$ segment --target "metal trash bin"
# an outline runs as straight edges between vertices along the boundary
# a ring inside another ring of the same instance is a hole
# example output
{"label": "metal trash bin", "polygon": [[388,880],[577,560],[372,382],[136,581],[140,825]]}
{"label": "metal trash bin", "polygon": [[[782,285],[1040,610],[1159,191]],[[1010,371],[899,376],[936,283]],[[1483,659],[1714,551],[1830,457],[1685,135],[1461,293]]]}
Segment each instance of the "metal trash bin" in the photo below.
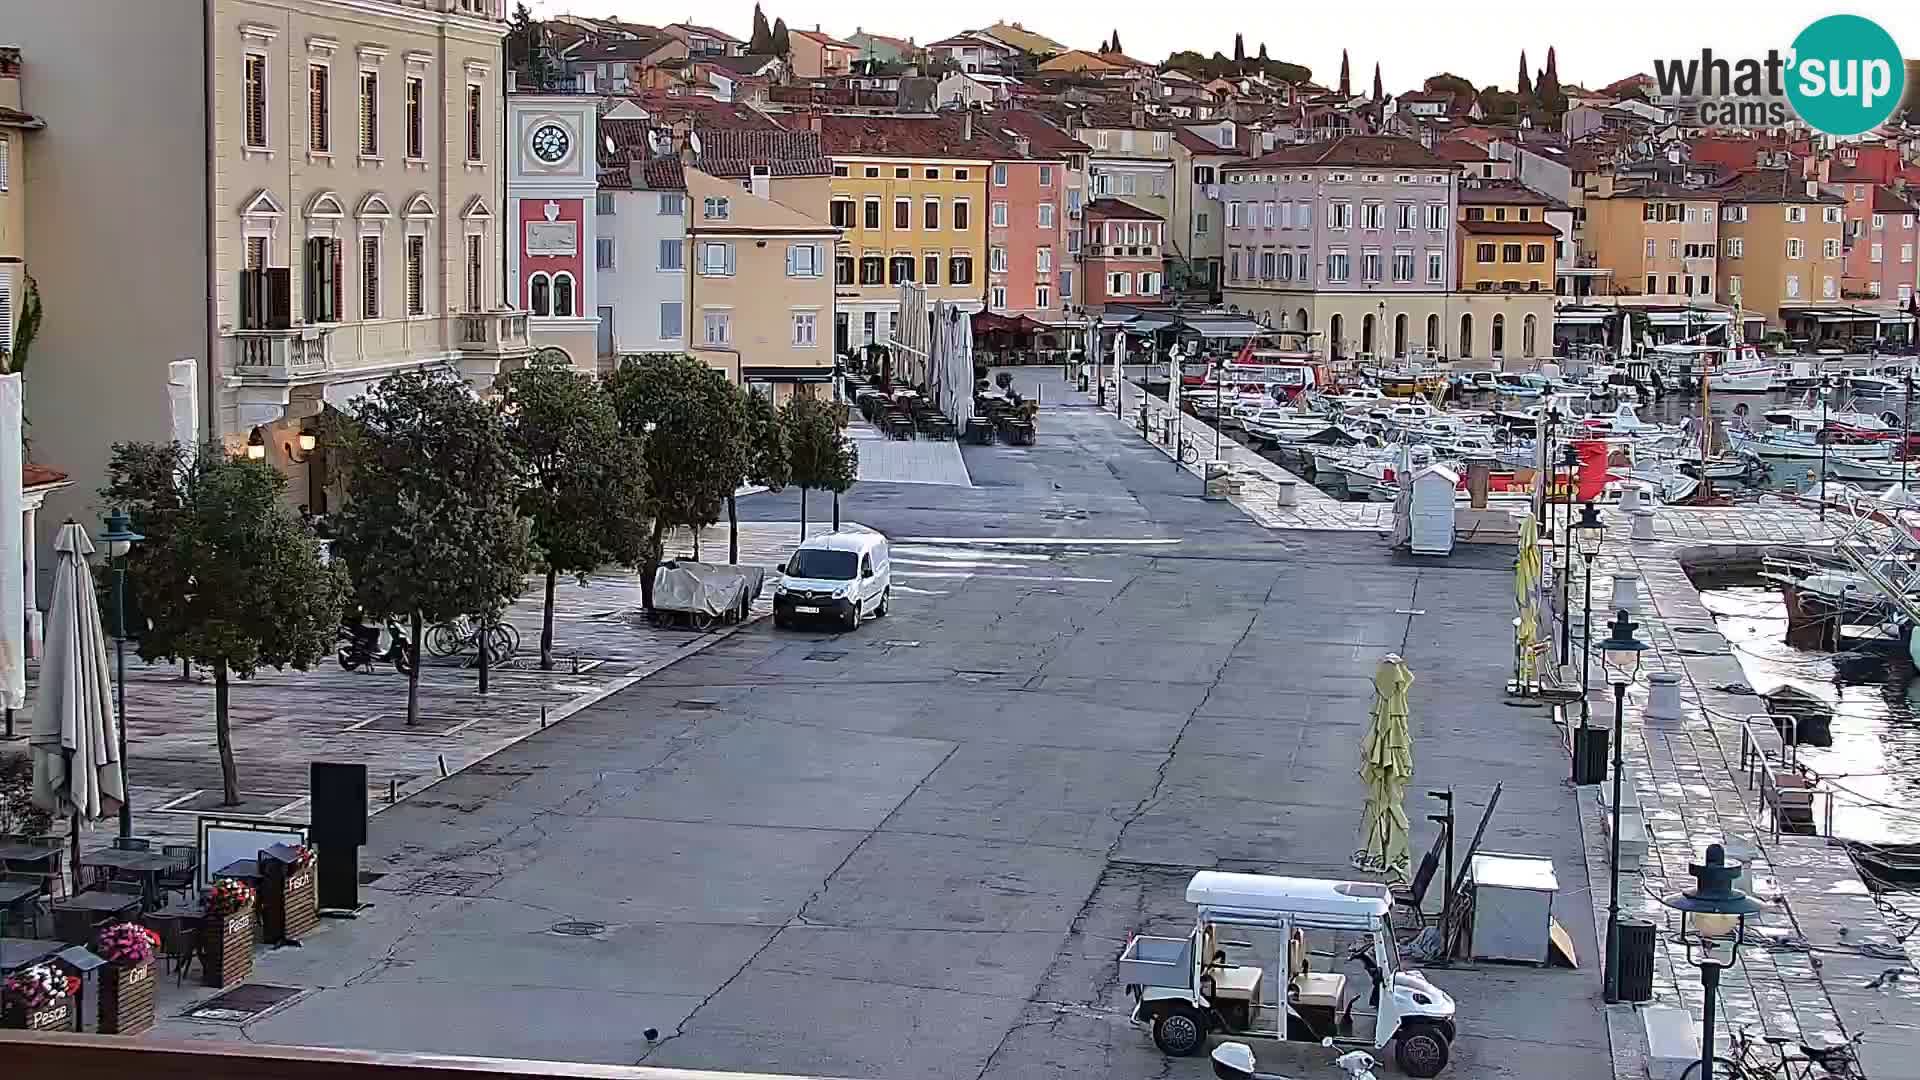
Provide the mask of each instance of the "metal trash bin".
{"label": "metal trash bin", "polygon": [[1591,725],[1583,729],[1577,726],[1572,727],[1573,767],[1573,780],[1578,785],[1600,784],[1606,780],[1608,772],[1608,757],[1610,746],[1610,730],[1605,727]]}
{"label": "metal trash bin", "polygon": [[1652,922],[1640,919],[1621,918],[1618,923],[1618,969],[1616,983],[1619,1000],[1626,1002],[1640,1003],[1652,1000],[1655,966],[1656,928]]}

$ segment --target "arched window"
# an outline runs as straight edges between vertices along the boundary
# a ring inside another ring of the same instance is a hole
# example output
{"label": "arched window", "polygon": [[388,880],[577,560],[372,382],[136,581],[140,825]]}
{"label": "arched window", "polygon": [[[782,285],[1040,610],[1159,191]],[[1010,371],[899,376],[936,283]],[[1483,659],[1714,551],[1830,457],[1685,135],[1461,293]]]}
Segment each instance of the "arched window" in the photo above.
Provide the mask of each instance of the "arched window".
{"label": "arched window", "polygon": [[1342,341],[1344,320],[1341,314],[1336,313],[1331,316],[1329,326],[1329,339],[1330,355],[1332,359],[1338,360],[1346,358],[1343,339]]}
{"label": "arched window", "polygon": [[1437,355],[1441,350],[1441,322],[1439,314],[1430,314],[1427,319],[1426,332],[1426,347],[1429,353]]}
{"label": "arched window", "polygon": [[576,315],[574,280],[571,274],[563,271],[555,274],[553,282],[553,315],[560,317],[571,317]]}
{"label": "arched window", "polygon": [[1376,323],[1375,316],[1370,313],[1363,316],[1362,328],[1361,353],[1363,357],[1372,358],[1375,353],[1375,331]]}
{"label": "arched window", "polygon": [[1470,313],[1462,314],[1460,326],[1460,337],[1458,355],[1462,358],[1470,358],[1472,354],[1473,320]]}
{"label": "arched window", "polygon": [[1276,312],[1274,319],[1274,329],[1283,331],[1288,329],[1288,314],[1283,310]]}
{"label": "arched window", "polygon": [[544,273],[535,273],[530,277],[529,292],[529,313],[536,316],[547,316],[551,314],[551,283],[548,275]]}
{"label": "arched window", "polygon": [[1491,355],[1496,358],[1504,358],[1504,337],[1505,323],[1504,316],[1500,314],[1495,314],[1492,319],[1491,330]]}
{"label": "arched window", "polygon": [[1406,314],[1402,313],[1395,316],[1394,331],[1394,357],[1403,358],[1407,355],[1409,324],[1409,318]]}
{"label": "arched window", "polygon": [[1306,309],[1302,308],[1297,310],[1297,317],[1293,328],[1303,331],[1309,330],[1310,328],[1308,313]]}
{"label": "arched window", "polygon": [[1530,314],[1524,317],[1523,326],[1523,355],[1528,358],[1536,356],[1537,342],[1537,317]]}

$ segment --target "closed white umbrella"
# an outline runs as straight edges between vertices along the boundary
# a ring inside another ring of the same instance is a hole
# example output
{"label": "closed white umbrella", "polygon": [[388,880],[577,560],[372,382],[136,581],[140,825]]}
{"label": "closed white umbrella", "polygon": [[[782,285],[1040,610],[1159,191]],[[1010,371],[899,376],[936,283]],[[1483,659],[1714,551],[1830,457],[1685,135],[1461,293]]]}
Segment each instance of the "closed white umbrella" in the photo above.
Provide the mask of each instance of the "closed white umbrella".
{"label": "closed white umbrella", "polygon": [[31,737],[35,804],[59,816],[73,817],[76,854],[78,823],[116,815],[125,795],[107,647],[88,555],[95,549],[83,527],[69,520],[56,534],[54,589],[46,629],[46,642]]}

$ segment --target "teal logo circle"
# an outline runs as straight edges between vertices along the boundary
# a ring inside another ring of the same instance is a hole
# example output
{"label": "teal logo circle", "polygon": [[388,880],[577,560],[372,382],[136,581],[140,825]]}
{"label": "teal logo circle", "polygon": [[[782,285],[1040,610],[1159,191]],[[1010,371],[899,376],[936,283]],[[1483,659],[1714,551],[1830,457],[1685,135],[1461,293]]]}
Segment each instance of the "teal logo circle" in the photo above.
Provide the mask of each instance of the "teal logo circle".
{"label": "teal logo circle", "polygon": [[1792,45],[1792,58],[1786,74],[1786,94],[1801,119],[1818,131],[1839,137],[1861,134],[1884,124],[1898,107],[1905,92],[1905,68],[1902,53],[1890,34],[1874,21],[1857,15],[1833,15],[1816,20],[1798,35]]}

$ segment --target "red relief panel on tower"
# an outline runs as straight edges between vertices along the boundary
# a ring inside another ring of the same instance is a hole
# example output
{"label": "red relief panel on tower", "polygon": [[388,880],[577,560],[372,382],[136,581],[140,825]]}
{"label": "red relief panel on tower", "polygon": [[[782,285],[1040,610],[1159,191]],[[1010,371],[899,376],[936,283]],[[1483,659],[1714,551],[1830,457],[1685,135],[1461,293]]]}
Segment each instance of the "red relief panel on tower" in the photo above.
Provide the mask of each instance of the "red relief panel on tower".
{"label": "red relief panel on tower", "polygon": [[522,301],[527,311],[536,316],[582,316],[584,289],[584,224],[583,200],[575,198],[545,199],[520,199],[517,213],[521,247]]}

